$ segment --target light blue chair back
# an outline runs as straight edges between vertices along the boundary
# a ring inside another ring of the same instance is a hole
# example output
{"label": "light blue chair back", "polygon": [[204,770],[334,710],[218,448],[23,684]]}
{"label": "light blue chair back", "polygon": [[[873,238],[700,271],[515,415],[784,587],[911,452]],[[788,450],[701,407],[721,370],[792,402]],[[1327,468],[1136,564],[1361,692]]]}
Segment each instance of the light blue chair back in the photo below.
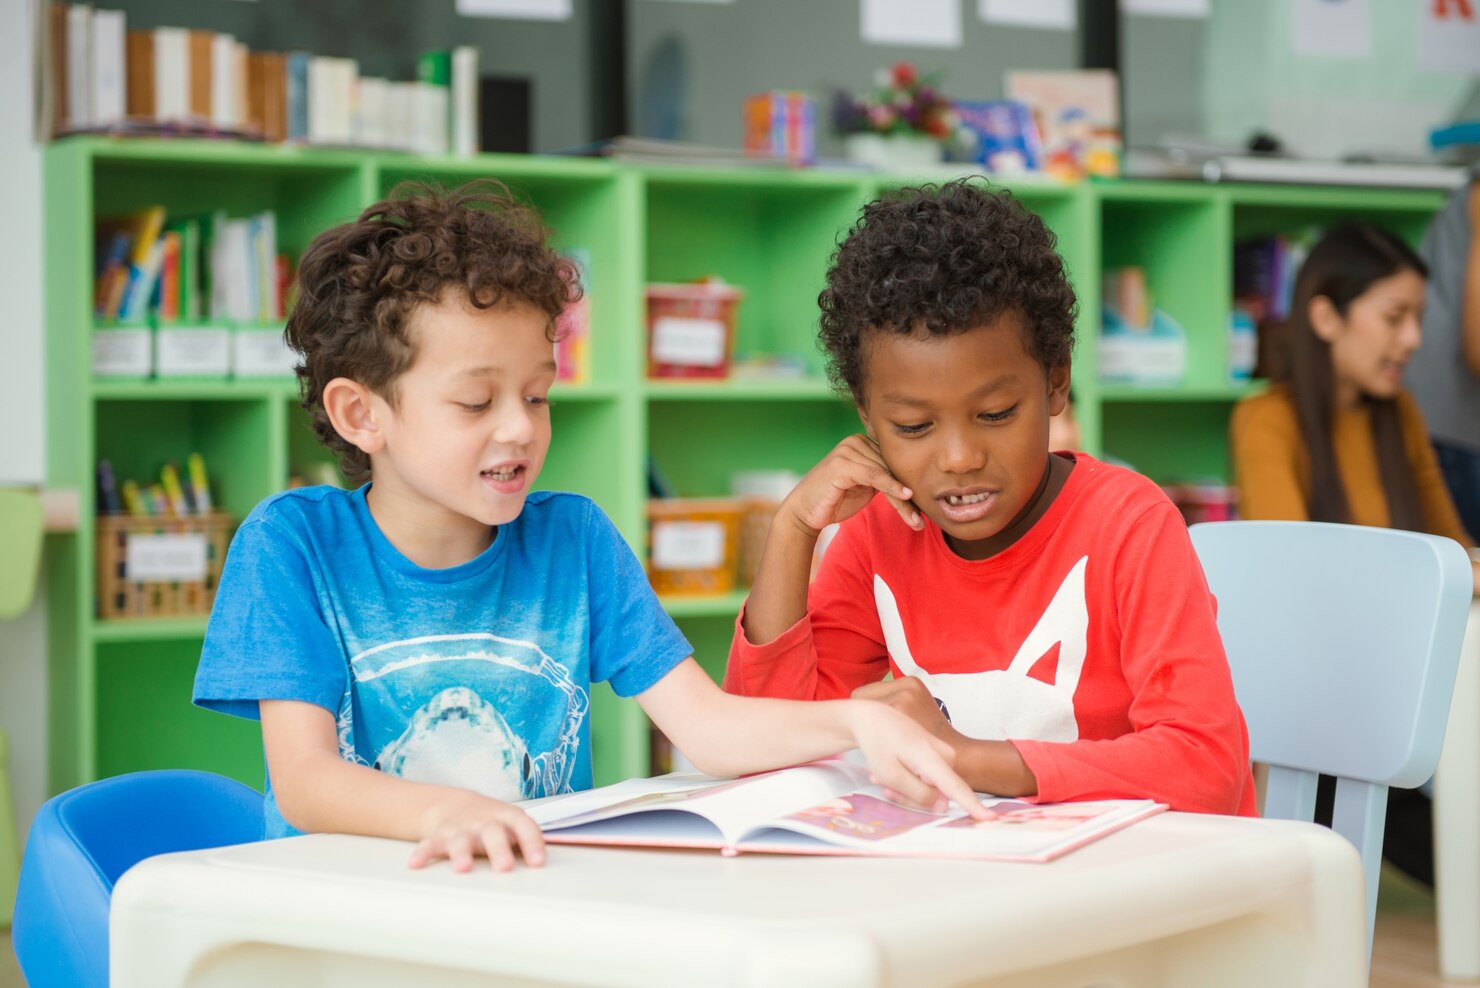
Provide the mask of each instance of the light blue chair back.
{"label": "light blue chair back", "polygon": [[1451,539],[1403,531],[1313,522],[1235,521],[1192,525],[1191,537],[1218,605],[1218,626],[1229,658],[1236,694],[1248,724],[1252,757],[1270,766],[1263,814],[1270,818],[1312,820],[1319,773],[1337,778],[1332,826],[1361,853],[1366,878],[1369,951],[1371,940],[1389,786],[1414,789],[1431,777],[1440,755],[1473,587],[1473,576],[1467,552]]}
{"label": "light blue chair back", "polygon": [[259,841],[263,832],[263,796],[246,785],[211,773],[188,770],[157,770],[112,777],[83,785],[50,799],[39,810],[31,826],[21,868],[12,933],[13,945],[23,974],[31,988],[70,986],[106,988],[108,981],[108,924],[112,890],[119,877],[140,860],[158,854]]}

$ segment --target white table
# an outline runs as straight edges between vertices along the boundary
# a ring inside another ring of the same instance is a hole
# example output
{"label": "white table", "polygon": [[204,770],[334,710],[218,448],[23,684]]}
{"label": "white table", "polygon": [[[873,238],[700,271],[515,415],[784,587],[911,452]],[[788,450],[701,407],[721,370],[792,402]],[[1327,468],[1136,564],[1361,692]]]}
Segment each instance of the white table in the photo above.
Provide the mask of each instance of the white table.
{"label": "white table", "polygon": [[1340,986],[1366,984],[1363,876],[1356,850],[1331,832],[1309,824],[1165,813],[1046,864],[775,856],[552,846],[546,868],[457,875],[444,865],[414,872],[405,867],[409,844],[326,834],[151,858],[125,874],[114,891],[111,924],[112,984],[117,988],[439,985],[804,985],[810,988],[1057,985]]}
{"label": "white table", "polygon": [[1480,602],[1474,603],[1470,612],[1443,746],[1433,785],[1436,913],[1440,974],[1446,979],[1463,980],[1480,978]]}

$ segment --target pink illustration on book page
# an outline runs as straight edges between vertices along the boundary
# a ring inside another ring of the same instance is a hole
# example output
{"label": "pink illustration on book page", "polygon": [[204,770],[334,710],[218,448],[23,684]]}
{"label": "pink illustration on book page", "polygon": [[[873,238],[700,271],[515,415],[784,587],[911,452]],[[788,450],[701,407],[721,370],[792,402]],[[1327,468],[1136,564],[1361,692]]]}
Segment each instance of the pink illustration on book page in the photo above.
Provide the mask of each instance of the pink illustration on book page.
{"label": "pink illustration on book page", "polygon": [[940,823],[942,816],[912,809],[864,794],[855,793],[839,797],[789,815],[785,819],[832,832],[845,834],[861,840],[881,840]]}
{"label": "pink illustration on book page", "polygon": [[1016,801],[1001,801],[987,806],[988,815],[985,819],[977,820],[968,817],[950,821],[942,825],[942,829],[994,829],[1005,826],[1034,831],[1057,831],[1073,829],[1104,814],[1104,807],[1095,805],[1057,804],[1039,805]]}

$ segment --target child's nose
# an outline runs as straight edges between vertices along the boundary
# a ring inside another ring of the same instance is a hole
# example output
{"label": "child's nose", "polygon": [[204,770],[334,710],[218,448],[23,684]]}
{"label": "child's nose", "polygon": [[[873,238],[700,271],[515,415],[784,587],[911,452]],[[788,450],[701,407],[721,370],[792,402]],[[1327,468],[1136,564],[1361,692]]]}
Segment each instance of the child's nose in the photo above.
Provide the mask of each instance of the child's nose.
{"label": "child's nose", "polygon": [[524,445],[533,440],[535,432],[535,423],[531,409],[522,401],[500,415],[496,424],[493,437],[496,442],[506,445]]}
{"label": "child's nose", "polygon": [[941,469],[948,473],[968,473],[980,469],[985,463],[985,451],[963,434],[957,433],[945,437],[940,459]]}

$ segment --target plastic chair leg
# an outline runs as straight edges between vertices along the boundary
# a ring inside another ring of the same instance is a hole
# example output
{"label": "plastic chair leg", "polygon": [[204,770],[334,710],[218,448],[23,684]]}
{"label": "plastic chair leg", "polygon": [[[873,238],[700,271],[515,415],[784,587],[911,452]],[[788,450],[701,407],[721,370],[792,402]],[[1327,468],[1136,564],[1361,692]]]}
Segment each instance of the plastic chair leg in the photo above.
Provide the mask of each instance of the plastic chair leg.
{"label": "plastic chair leg", "polygon": [[1480,601],[1471,606],[1444,744],[1434,782],[1434,817],[1436,920],[1440,974],[1445,979],[1466,980],[1480,978]]}

